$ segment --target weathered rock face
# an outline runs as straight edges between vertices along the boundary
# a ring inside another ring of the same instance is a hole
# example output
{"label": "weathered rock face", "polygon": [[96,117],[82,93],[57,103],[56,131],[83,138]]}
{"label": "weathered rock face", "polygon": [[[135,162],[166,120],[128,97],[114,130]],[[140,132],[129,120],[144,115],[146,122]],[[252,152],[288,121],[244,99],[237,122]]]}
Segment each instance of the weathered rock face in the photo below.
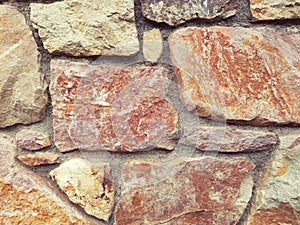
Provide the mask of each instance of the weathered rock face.
{"label": "weathered rock face", "polygon": [[275,133],[258,131],[235,129],[228,127],[207,127],[204,126],[200,127],[191,127],[186,130],[186,143],[191,145],[202,151],[207,151],[230,152],[251,152],[267,150],[271,149],[278,143],[278,139]]}
{"label": "weathered rock face", "polygon": [[157,147],[172,150],[175,145],[175,139],[177,136],[177,126],[178,116],[176,111],[166,97],[165,90],[167,83],[165,76],[164,69],[160,67],[146,67],[132,68],[128,67],[124,68],[119,67],[97,66],[83,63],[79,63],[59,60],[51,61],[52,73],[52,81],[50,89],[53,103],[53,115],[54,141],[59,150],[63,152],[72,150],[77,148],[91,150],[128,151],[148,150]]}
{"label": "weathered rock face", "polygon": [[124,191],[116,210],[116,224],[156,224],[160,223],[171,224],[199,224],[193,221],[208,221],[204,224],[215,224],[222,221],[222,224],[234,224],[238,221],[244,210],[250,197],[253,184],[252,177],[248,174],[255,166],[244,158],[219,159],[206,157],[195,159],[183,159],[179,161],[163,165],[141,162],[125,164],[122,173],[123,187]]}
{"label": "weathered rock face", "polygon": [[0,171],[0,206],[1,210],[0,215],[0,220],[2,224],[78,224],[82,225],[91,224],[95,224],[90,220],[82,215],[73,207],[69,204],[67,199],[63,197],[41,178],[30,171],[16,165],[14,159],[16,147],[11,138],[1,136],[0,137],[0,160],[1,164]]}
{"label": "weathered rock face", "polygon": [[29,150],[39,150],[46,147],[50,146],[51,144],[49,137],[49,136],[43,133],[37,131],[27,130],[21,130],[16,134],[16,138],[15,136],[17,146]]}
{"label": "weathered rock face", "polygon": [[50,152],[37,152],[39,153],[30,154],[26,154],[17,156],[18,159],[25,164],[29,166],[35,166],[49,164],[53,164],[57,163],[59,158],[59,154],[54,153]]}
{"label": "weathered rock face", "polygon": [[266,20],[287,19],[291,19],[300,18],[300,1],[298,0],[291,0],[287,1],[283,0],[250,0],[250,7],[252,15],[255,20]]}
{"label": "weathered rock face", "polygon": [[152,62],[157,62],[162,53],[163,48],[162,37],[161,33],[159,29],[153,29],[146,32],[144,32],[143,39],[143,53],[146,60]]}
{"label": "weathered rock face", "polygon": [[57,182],[59,186],[68,196],[71,201],[80,205],[87,213],[103,220],[108,221],[114,202],[114,183],[111,178],[109,166],[105,164],[101,165],[92,165],[87,161],[82,159],[76,158],[63,163],[57,168],[51,171],[50,174],[53,180]]}
{"label": "weathered rock face", "polygon": [[276,151],[273,159],[265,174],[259,182],[256,198],[251,211],[251,215],[248,221],[248,225],[273,224],[287,224],[296,225],[300,223],[300,173],[299,175],[300,167],[300,135],[288,135],[280,138],[281,143],[278,151]]}
{"label": "weathered rock face", "polygon": [[142,9],[144,16],[151,20],[158,22],[164,22],[172,26],[181,24],[188,20],[197,18],[208,19],[212,19],[218,17],[225,18],[234,15],[236,12],[234,5],[232,5],[230,0],[207,1],[195,0],[178,0],[174,1],[166,0],[139,0],[142,4]]}
{"label": "weathered rock face", "polygon": [[169,39],[172,60],[177,78],[182,94],[182,99],[188,109],[196,112],[199,116],[224,121],[257,125],[278,124],[300,124],[300,63],[299,59],[300,33],[298,29],[292,30],[276,31],[270,28],[236,28],[224,27],[196,28],[191,27],[178,30],[173,33]]}
{"label": "weathered rock face", "polygon": [[56,2],[49,4],[40,4],[34,3],[30,4],[31,11],[30,18],[33,23],[33,26],[37,29],[45,47],[51,53],[64,53],[76,56],[105,55],[131,55],[137,53],[139,49],[139,45],[137,37],[137,31],[135,26],[134,11],[134,0],[104,0],[100,1],[78,0],[65,0],[61,2]]}
{"label": "weathered rock face", "polygon": [[29,28],[26,24],[24,16],[11,6],[4,5],[0,5],[0,60],[1,58],[0,75],[0,127],[7,127],[19,123],[28,124],[44,119],[44,112],[47,102],[47,97],[44,90],[43,77],[39,72],[38,53],[36,44]]}

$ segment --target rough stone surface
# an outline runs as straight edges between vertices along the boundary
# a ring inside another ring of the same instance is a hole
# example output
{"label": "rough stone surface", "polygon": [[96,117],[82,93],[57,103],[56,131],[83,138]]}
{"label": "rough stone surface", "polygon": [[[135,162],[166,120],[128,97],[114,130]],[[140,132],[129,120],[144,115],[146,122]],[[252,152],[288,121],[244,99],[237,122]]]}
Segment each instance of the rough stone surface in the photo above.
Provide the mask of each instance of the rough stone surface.
{"label": "rough stone surface", "polygon": [[287,224],[296,225],[300,224],[300,172],[300,135],[288,135],[280,138],[281,143],[278,150],[275,153],[275,155],[267,169],[267,170],[259,182],[256,198],[252,208],[248,223],[249,225],[272,224]]}
{"label": "rough stone surface", "polygon": [[47,103],[47,97],[44,90],[43,77],[39,72],[38,54],[37,47],[31,32],[25,21],[24,16],[11,6],[4,5],[0,5],[0,60],[1,58],[0,75],[0,127],[7,127],[18,123],[29,124],[43,119],[45,107]]}
{"label": "rough stone surface", "polygon": [[134,0],[104,0],[100,1],[78,0],[65,0],[48,4],[30,3],[31,13],[30,18],[33,23],[33,26],[37,29],[45,47],[51,53],[64,53],[76,56],[107,55],[123,55],[125,56],[134,54],[139,51],[139,45],[135,23],[134,12]]}
{"label": "rough stone surface", "polygon": [[15,137],[17,146],[29,150],[39,150],[46,147],[50,146],[51,144],[49,137],[49,136],[43,133],[37,131],[29,130],[22,130],[18,132]]}
{"label": "rough stone surface", "polygon": [[151,20],[158,22],[164,22],[172,26],[181,24],[188,20],[197,18],[206,19],[212,19],[218,17],[225,18],[231,16],[233,16],[236,12],[234,4],[229,3],[233,1],[227,0],[210,1],[196,0],[178,0],[174,1],[166,0],[139,0],[142,4],[142,9],[144,16]]}
{"label": "rough stone surface", "polygon": [[159,29],[154,29],[144,32],[143,39],[143,50],[144,58],[148,61],[153,62],[157,62],[162,53],[163,45],[162,41],[162,37],[161,33]]}
{"label": "rough stone surface", "polygon": [[251,196],[253,181],[249,173],[255,166],[244,158],[225,158],[219,159],[207,157],[192,159],[183,159],[162,165],[144,162],[136,162],[125,164],[122,172],[123,190],[121,198],[116,210],[115,221],[117,225],[122,224],[177,224],[193,224],[196,219],[199,221],[209,221],[204,224],[218,224],[221,220],[223,224],[234,224],[238,221],[244,210]]}
{"label": "rough stone surface", "polygon": [[299,59],[300,33],[297,28],[293,29],[278,31],[267,27],[261,28],[220,27],[200,28],[190,27],[178,30],[172,34],[169,40],[171,55],[178,83],[182,93],[182,99],[188,109],[195,112],[200,116],[222,121],[251,124],[255,125],[288,124],[300,125],[300,63]]}
{"label": "rough stone surface", "polygon": [[269,150],[273,148],[278,143],[278,139],[275,133],[259,131],[245,130],[239,129],[235,129],[228,127],[208,127],[203,126],[199,127],[191,127],[186,130],[186,136],[187,144],[194,146],[198,149],[204,151],[232,152],[253,152],[258,151]]}
{"label": "rough stone surface", "polygon": [[35,166],[49,164],[53,164],[57,163],[60,155],[55,153],[47,152],[37,152],[39,153],[30,154],[26,154],[17,156],[18,159],[25,164],[29,166]]}
{"label": "rough stone surface", "polygon": [[89,214],[106,221],[109,219],[114,202],[114,183],[111,178],[109,166],[105,164],[93,165],[87,161],[79,158],[76,158],[65,162],[55,169],[50,172],[52,179],[57,182],[59,186],[68,196],[71,201],[78,204]]}
{"label": "rough stone surface", "polygon": [[54,190],[45,180],[28,170],[18,166],[15,162],[14,158],[16,147],[12,139],[0,135],[0,160],[1,164],[0,171],[0,218],[1,224],[9,225],[22,224],[34,225],[35,224],[47,224],[51,225],[58,224],[78,224],[82,225],[91,224],[95,224],[93,221],[82,215],[73,207],[69,204],[67,199]]}
{"label": "rough stone surface", "polygon": [[165,93],[168,82],[165,77],[165,70],[161,67],[111,67],[57,60],[51,62],[52,74],[52,80],[50,90],[53,103],[53,116],[54,138],[55,144],[61,152],[69,151],[77,148],[89,150],[126,151],[151,150],[155,147],[173,150],[177,136],[177,127],[178,115],[176,111],[168,100]]}
{"label": "rough stone surface", "polygon": [[250,7],[252,15],[255,20],[266,20],[287,19],[291,19],[300,18],[300,0],[287,0],[289,1],[283,0],[250,0]]}

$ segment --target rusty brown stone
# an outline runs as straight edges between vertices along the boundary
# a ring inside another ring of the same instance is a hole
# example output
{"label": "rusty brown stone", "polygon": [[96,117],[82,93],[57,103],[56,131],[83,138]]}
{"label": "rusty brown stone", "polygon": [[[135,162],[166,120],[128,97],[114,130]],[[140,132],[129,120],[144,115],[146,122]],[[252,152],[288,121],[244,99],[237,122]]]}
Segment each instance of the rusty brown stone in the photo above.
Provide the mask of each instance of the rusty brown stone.
{"label": "rusty brown stone", "polygon": [[146,150],[155,148],[163,148],[169,150],[174,148],[177,135],[177,126],[178,116],[176,111],[166,97],[165,88],[168,82],[165,77],[164,69],[160,67],[139,67],[135,68],[125,67],[118,67],[98,66],[82,63],[59,60],[55,60],[51,62],[52,74],[52,81],[50,89],[53,103],[53,116],[54,138],[55,144],[61,152],[69,151],[77,148],[91,150],[126,151],[131,151]]}
{"label": "rusty brown stone", "polygon": [[50,146],[51,144],[49,136],[43,133],[37,131],[29,130],[22,130],[18,132],[15,137],[16,141],[16,144],[20,147],[29,150],[39,150],[46,147]]}
{"label": "rusty brown stone", "polygon": [[208,220],[212,224],[219,223],[222,218],[222,224],[233,224],[237,222],[242,214],[251,196],[253,181],[249,174],[255,166],[244,158],[225,158],[219,159],[207,157],[193,159],[183,159],[172,162],[165,163],[163,165],[145,162],[134,162],[125,164],[122,171],[122,179],[123,183],[122,187],[123,193],[116,209],[115,221],[117,225],[122,224],[156,224],[160,223],[173,224],[198,224],[194,222],[197,218],[198,222]]}
{"label": "rusty brown stone", "polygon": [[49,164],[53,164],[58,163],[58,160],[60,155],[55,153],[49,152],[36,152],[38,153],[30,154],[26,154],[17,156],[18,159],[23,163],[29,166],[35,166]]}
{"label": "rusty brown stone", "polygon": [[180,87],[183,101],[188,109],[198,114],[199,116],[221,121],[258,125],[287,124],[300,125],[300,119],[300,63],[299,58],[300,34],[298,29],[284,29],[280,31],[269,28],[214,27],[204,28],[189,27],[175,31],[169,38],[171,56],[178,83]]}

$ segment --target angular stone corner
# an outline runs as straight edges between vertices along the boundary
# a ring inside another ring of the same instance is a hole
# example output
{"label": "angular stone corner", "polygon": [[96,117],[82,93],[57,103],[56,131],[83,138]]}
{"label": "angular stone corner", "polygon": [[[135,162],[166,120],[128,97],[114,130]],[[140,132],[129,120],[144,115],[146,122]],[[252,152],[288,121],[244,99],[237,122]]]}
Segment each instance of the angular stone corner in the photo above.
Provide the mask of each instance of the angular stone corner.
{"label": "angular stone corner", "polygon": [[299,29],[278,31],[267,27],[261,28],[219,27],[202,28],[190,27],[175,31],[169,39],[172,60],[174,69],[181,92],[182,100],[189,111],[193,111],[200,116],[215,120],[263,126],[273,124],[283,124],[300,125],[300,119],[300,63],[299,58],[300,34]]}
{"label": "angular stone corner", "polygon": [[96,224],[93,220],[88,218],[79,212],[72,206],[68,203],[67,199],[60,194],[46,181],[32,172],[16,164],[14,157],[16,153],[16,146],[12,139],[1,135],[0,138],[0,194],[0,220],[2,224],[70,224],[89,225]]}
{"label": "angular stone corner", "polygon": [[9,126],[20,123],[24,124],[28,124],[42,120],[45,116],[44,112],[47,104],[47,96],[45,90],[46,88],[43,82],[43,76],[39,71],[39,55],[36,44],[31,31],[26,23],[24,16],[13,7],[6,5],[0,5],[0,59],[1,59],[0,74],[0,128]]}
{"label": "angular stone corner", "polygon": [[80,205],[87,213],[96,217],[103,220],[108,221],[114,204],[114,183],[111,177],[109,165],[105,164],[94,165],[83,159],[76,158],[65,162],[55,169],[50,172],[51,177],[68,196],[71,201],[75,203]]}
{"label": "angular stone corner", "polygon": [[[251,196],[253,183],[250,173],[255,166],[244,158],[225,158],[219,159],[207,157],[192,159],[182,159],[175,162],[168,162],[163,165],[145,162],[134,162],[125,164],[122,171],[122,179],[123,183],[121,199],[116,208],[115,224],[149,224],[199,224],[202,220],[206,224],[216,224],[222,222],[222,224],[235,224],[241,216]],[[198,223],[193,223],[196,219]]]}
{"label": "angular stone corner", "polygon": [[144,16],[151,20],[158,22],[164,22],[172,26],[179,25],[189,20],[198,18],[203,19],[213,19],[217,17],[226,18],[232,16],[236,13],[235,5],[230,3],[233,1],[227,0],[210,1],[196,0],[178,0],[174,1],[166,0],[140,0],[142,5],[142,9]]}
{"label": "angular stone corner", "polygon": [[300,1],[298,0],[288,0],[290,1],[282,0],[276,0],[278,1],[270,0],[250,0],[250,7],[251,13],[255,21],[256,20],[267,20],[288,19],[293,19],[300,18]]}
{"label": "angular stone corner", "polygon": [[[258,151],[271,150],[277,145],[279,141],[275,133],[269,132],[258,131],[237,129],[231,128],[227,126],[221,127],[212,127],[203,126],[199,127],[191,127],[187,128],[185,132],[186,140],[185,144],[193,146],[202,151],[232,152],[254,152]],[[182,144],[184,142],[181,140]]]}
{"label": "angular stone corner", "polygon": [[161,148],[169,150],[174,149],[175,144],[178,132],[177,128],[178,114],[166,97],[166,89],[168,82],[164,69],[160,67],[115,67],[103,66],[59,60],[55,60],[51,62],[52,74],[52,80],[50,90],[53,103],[53,117],[54,139],[55,144],[62,153],[76,148],[90,150],[129,151],[150,150],[154,148]]}
{"label": "angular stone corner", "polygon": [[150,62],[157,62],[160,57],[162,53],[163,49],[162,35],[159,29],[154,29],[144,32],[143,37],[143,54],[145,59]]}
{"label": "angular stone corner", "polygon": [[291,134],[280,138],[281,143],[272,160],[266,171],[261,177],[258,184],[256,198],[252,206],[250,215],[248,218],[248,225],[267,224],[285,224],[298,225],[300,222],[300,173],[299,175],[300,167],[300,135],[293,135]]}
{"label": "angular stone corner", "polygon": [[32,3],[30,5],[31,12],[30,17],[34,27],[38,30],[39,35],[46,49],[51,53],[63,53],[78,56],[109,55],[115,55],[126,56],[134,54],[139,51],[139,41],[138,41],[134,15],[134,0],[104,0],[100,1],[76,0],[63,0],[65,1],[56,2],[48,4]]}
{"label": "angular stone corner", "polygon": [[24,129],[18,132],[17,131],[15,138],[17,146],[23,148],[27,150],[31,150],[33,151],[43,149],[43,148],[51,146],[51,142],[49,136],[43,133],[36,131]]}

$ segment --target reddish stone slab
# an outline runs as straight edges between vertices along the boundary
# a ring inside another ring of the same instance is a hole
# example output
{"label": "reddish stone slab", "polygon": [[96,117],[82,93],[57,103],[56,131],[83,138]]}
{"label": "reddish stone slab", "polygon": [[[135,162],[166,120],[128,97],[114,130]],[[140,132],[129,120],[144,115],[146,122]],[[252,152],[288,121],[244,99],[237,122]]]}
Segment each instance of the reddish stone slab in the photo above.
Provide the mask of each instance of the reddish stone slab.
{"label": "reddish stone slab", "polygon": [[50,90],[53,106],[53,116],[54,138],[55,144],[61,152],[69,151],[78,148],[90,150],[129,151],[148,150],[156,147],[173,150],[177,136],[177,127],[178,115],[176,111],[168,100],[165,93],[168,83],[164,69],[160,67],[140,67],[136,68],[126,67],[122,68],[118,67],[98,66],[89,64],[59,60],[55,60],[51,62],[52,74],[52,80]]}
{"label": "reddish stone slab", "polygon": [[300,37],[298,28],[280,31],[269,28],[216,27],[202,28],[189,27],[175,31],[169,38],[172,62],[182,94],[182,99],[188,109],[195,112],[200,116],[216,120],[257,125],[282,124],[300,125],[300,119],[300,46]]}
{"label": "reddish stone slab", "polygon": [[117,205],[115,219],[117,225],[124,224],[156,224],[160,223],[173,224],[198,224],[206,220],[211,224],[215,224],[222,221],[222,224],[234,224],[238,221],[244,210],[251,196],[253,184],[253,180],[249,174],[255,166],[244,158],[225,158],[219,159],[208,157],[194,159],[184,159],[162,165],[152,163],[140,162],[126,163],[122,170],[123,190],[119,204]]}

